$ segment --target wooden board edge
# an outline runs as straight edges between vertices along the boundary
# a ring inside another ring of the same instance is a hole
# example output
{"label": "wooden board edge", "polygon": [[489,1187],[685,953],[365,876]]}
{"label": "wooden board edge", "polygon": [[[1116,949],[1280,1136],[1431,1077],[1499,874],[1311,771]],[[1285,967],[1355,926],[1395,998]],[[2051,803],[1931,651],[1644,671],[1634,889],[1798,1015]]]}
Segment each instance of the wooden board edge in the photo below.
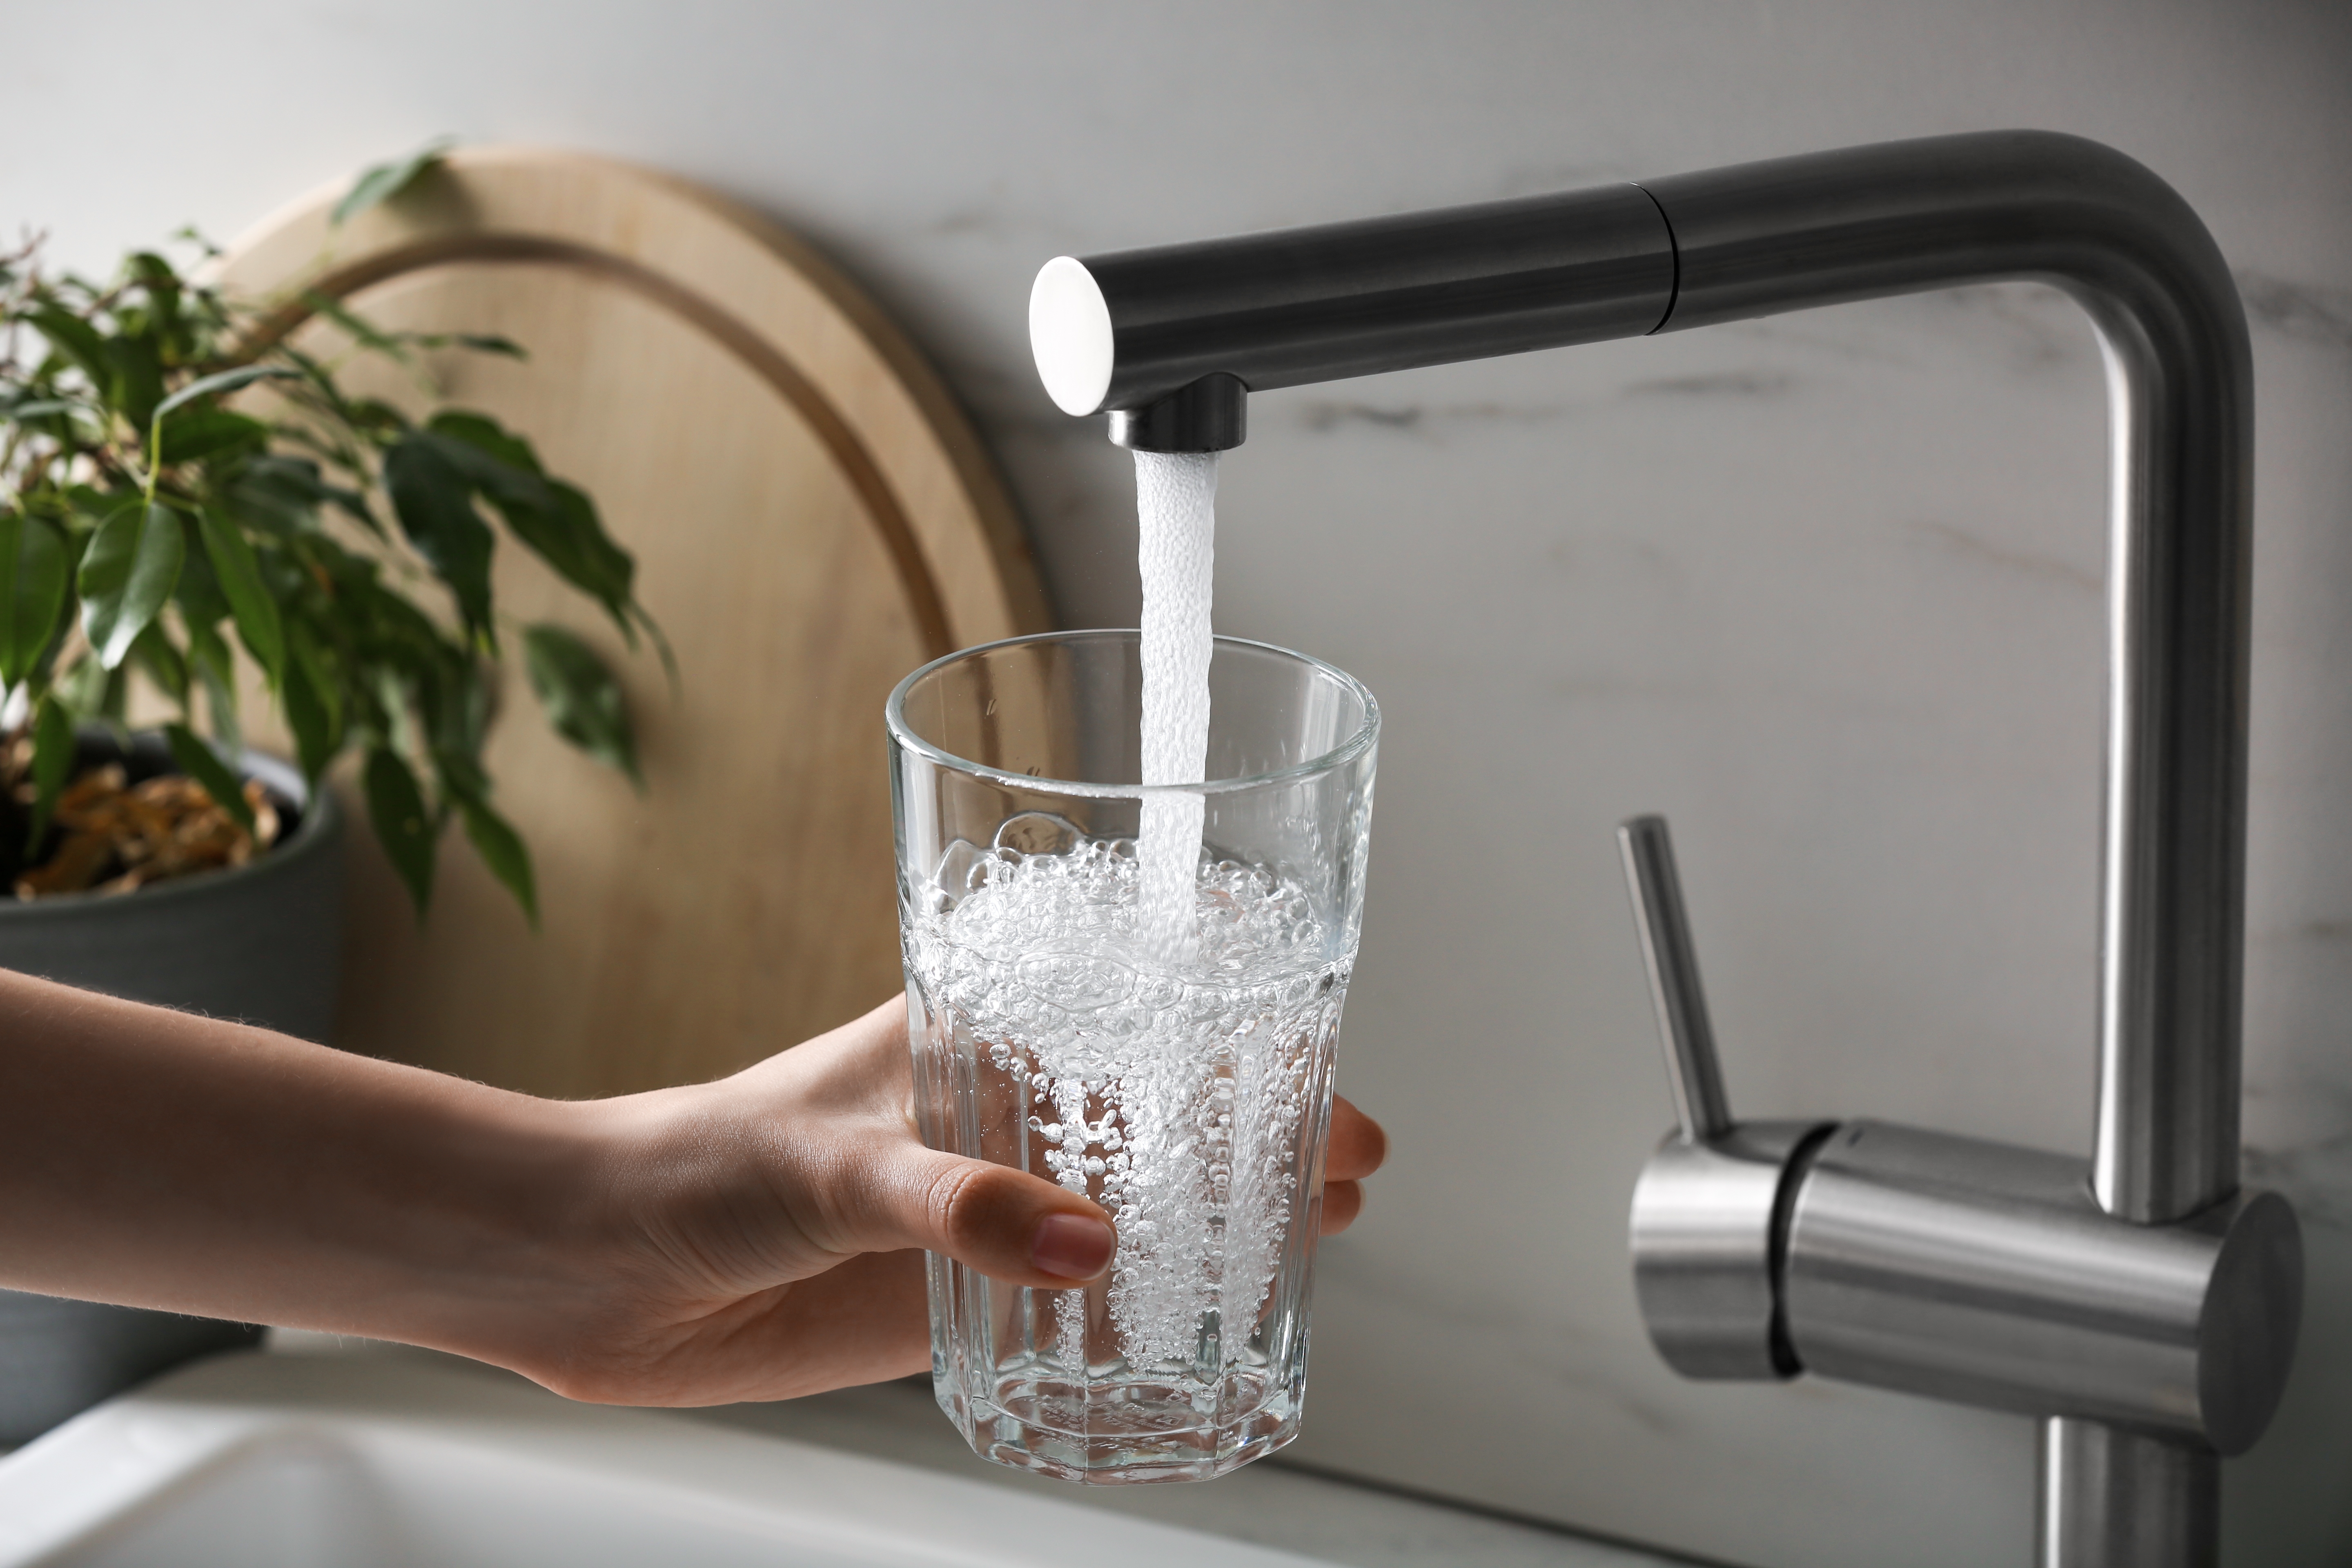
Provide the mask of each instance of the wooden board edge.
{"label": "wooden board edge", "polygon": [[[829,304],[902,388],[936,443],[982,531],[995,575],[1002,625],[952,625],[956,638],[976,642],[1051,629],[1057,624],[1029,537],[1000,469],[961,405],[929,360],[874,300],[812,245],[759,212],[679,175],[601,154],[523,143],[460,148],[446,157],[452,172],[566,164],[585,173],[614,175],[692,206],[787,266]],[[415,226],[388,213],[364,215],[347,230],[336,231],[328,217],[350,184],[346,176],[314,187],[242,230],[212,270],[212,276],[261,289],[283,289],[307,274],[349,265],[377,250],[418,238]]]}
{"label": "wooden board edge", "polygon": [[937,436],[968,493],[995,553],[1012,625],[1005,637],[1055,630],[1058,626],[1028,534],[1000,469],[963,405],[934,365],[893,319],[825,255],[757,210],[688,181],[656,171],[638,171],[723,217],[801,271],[843,312],[899,378]]}

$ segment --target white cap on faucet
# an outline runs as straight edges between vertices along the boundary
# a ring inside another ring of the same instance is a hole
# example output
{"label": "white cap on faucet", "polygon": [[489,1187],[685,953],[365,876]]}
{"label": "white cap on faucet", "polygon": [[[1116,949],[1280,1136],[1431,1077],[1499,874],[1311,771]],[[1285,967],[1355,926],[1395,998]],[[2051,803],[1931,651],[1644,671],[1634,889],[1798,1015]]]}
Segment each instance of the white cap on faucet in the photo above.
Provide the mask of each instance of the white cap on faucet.
{"label": "white cap on faucet", "polygon": [[1115,361],[1114,335],[1109,309],[1099,286],[1088,268],[1076,258],[1062,255],[1045,263],[1034,282],[1029,307],[1029,322],[1034,357],[1045,390],[1058,407],[1075,416],[1098,412],[1109,386]]}

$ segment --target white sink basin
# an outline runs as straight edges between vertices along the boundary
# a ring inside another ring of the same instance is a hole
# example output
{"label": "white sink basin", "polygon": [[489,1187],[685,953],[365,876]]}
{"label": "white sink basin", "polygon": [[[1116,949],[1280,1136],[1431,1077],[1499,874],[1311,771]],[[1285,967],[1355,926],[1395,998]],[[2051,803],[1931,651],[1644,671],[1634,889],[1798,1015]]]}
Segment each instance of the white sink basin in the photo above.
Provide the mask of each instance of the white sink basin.
{"label": "white sink basin", "polygon": [[1040,1563],[1098,1561],[1141,1568],[1213,1563],[1248,1568],[1307,1568],[1309,1559],[911,1467],[659,1413],[572,1405],[518,1382],[408,1356],[303,1357],[243,1353],[196,1364],[85,1414],[0,1462],[0,1568],[602,1568],[608,1564],[698,1564],[708,1568],[1034,1567]]}

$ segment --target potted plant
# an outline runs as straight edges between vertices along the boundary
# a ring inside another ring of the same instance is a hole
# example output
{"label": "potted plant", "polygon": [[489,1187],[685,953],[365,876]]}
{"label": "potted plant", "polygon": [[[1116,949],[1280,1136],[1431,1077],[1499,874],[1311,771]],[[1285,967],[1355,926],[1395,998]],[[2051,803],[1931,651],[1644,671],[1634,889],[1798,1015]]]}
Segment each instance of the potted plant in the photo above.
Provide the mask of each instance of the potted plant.
{"label": "potted plant", "polygon": [[[499,813],[482,758],[496,663],[515,647],[551,726],[588,755],[639,777],[629,721],[618,681],[582,639],[555,625],[512,626],[499,615],[489,567],[501,538],[535,554],[612,617],[630,647],[661,637],[633,593],[634,560],[609,537],[585,493],[544,470],[526,439],[482,414],[439,406],[418,417],[339,384],[352,359],[391,360],[415,373],[420,350],[520,353],[500,338],[383,332],[330,299],[300,301],[338,326],[347,344],[331,358],[296,347],[260,304],[228,299],[155,250],[131,253],[111,282],[47,274],[33,246],[0,259],[0,965],[146,1000],[243,1017],[321,1039],[331,1018],[340,931],[340,815],[321,776],[349,753],[373,828],[423,919],[441,834],[453,820],[535,925],[539,910],[525,839]],[[257,1330],[0,1291],[0,1444],[21,1440],[164,1363]],[[239,721],[240,679],[264,690],[297,748],[290,763],[245,750]],[[339,216],[392,195],[433,160],[432,153],[362,174]],[[174,715],[150,733],[129,732],[134,677]]]}

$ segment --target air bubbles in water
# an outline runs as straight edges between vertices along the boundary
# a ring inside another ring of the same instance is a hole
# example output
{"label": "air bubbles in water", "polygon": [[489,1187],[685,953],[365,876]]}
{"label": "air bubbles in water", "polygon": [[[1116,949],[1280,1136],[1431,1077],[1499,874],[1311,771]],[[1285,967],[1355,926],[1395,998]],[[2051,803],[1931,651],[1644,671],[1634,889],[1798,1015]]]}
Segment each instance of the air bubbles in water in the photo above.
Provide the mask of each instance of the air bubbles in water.
{"label": "air bubbles in water", "polygon": [[[951,909],[920,913],[910,949],[923,989],[953,1037],[982,1041],[1003,1104],[1034,1106],[1021,1116],[1043,1173],[1110,1210],[1121,1232],[1107,1304],[1120,1354],[1136,1366],[1194,1360],[1207,1315],[1249,1322],[1266,1298],[1298,1194],[1298,1144],[1317,1093],[1312,1061],[1336,1027],[1348,965],[1302,894],[1265,871],[1228,861],[1198,862],[1183,917],[1197,934],[1189,960],[1177,967],[1144,949],[1138,899],[1139,864],[1118,846],[1083,839],[1064,855],[998,854],[981,885]],[[1083,1292],[1073,1292],[1059,1324],[1065,1362],[1085,1364]]]}

